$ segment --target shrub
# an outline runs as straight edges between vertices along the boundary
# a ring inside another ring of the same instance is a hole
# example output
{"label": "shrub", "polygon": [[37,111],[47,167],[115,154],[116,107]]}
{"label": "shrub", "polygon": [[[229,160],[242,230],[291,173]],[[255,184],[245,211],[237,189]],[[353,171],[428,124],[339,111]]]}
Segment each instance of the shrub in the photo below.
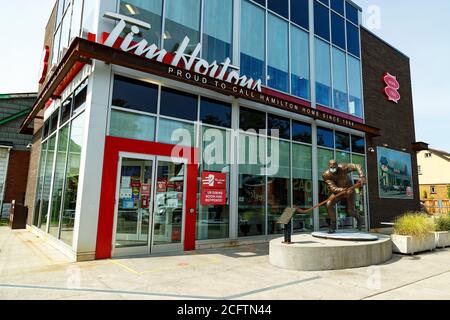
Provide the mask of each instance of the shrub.
{"label": "shrub", "polygon": [[435,219],[435,227],[436,231],[450,231],[450,216],[448,216],[442,215]]}
{"label": "shrub", "polygon": [[395,234],[399,235],[410,236],[417,236],[422,237],[435,230],[435,225],[432,219],[425,214],[421,213],[408,213],[398,218],[395,222],[394,230]]}

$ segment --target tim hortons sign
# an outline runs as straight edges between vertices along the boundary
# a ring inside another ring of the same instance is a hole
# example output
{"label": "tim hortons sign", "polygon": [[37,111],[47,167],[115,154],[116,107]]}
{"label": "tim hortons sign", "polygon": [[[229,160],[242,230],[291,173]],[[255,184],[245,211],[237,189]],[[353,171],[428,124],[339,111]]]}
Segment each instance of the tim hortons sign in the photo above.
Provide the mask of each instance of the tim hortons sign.
{"label": "tim hortons sign", "polygon": [[226,58],[224,62],[220,63],[216,61],[211,63],[199,57],[202,48],[201,44],[197,44],[191,55],[186,53],[191,40],[186,36],[181,43],[175,53],[170,53],[163,49],[159,49],[157,45],[148,43],[145,39],[136,42],[135,37],[141,33],[140,28],[145,29],[152,29],[148,23],[115,13],[109,12],[105,12],[104,17],[119,21],[103,44],[110,47],[114,47],[125,30],[128,22],[131,27],[121,43],[119,48],[123,51],[133,53],[138,56],[142,56],[151,60],[168,63],[172,66],[177,67],[182,64],[185,70],[194,72],[201,75],[206,76],[237,85],[246,89],[254,90],[261,92],[262,81],[253,79],[246,76],[241,76],[239,72],[239,68],[232,65],[230,58]]}
{"label": "tim hortons sign", "polygon": [[386,72],[383,76],[383,80],[386,85],[384,92],[388,100],[398,104],[398,103],[401,98],[401,94],[397,91],[400,89],[400,85],[396,77]]}

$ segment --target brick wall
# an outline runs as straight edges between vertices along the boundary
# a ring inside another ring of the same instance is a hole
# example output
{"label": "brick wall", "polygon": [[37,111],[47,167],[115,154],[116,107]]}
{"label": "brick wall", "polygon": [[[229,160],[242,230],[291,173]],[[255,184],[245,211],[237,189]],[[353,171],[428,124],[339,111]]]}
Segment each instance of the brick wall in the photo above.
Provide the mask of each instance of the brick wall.
{"label": "brick wall", "polygon": [[[410,65],[409,58],[364,29],[361,31],[363,83],[365,110],[365,118],[367,124],[381,129],[381,137],[367,138],[367,147],[376,149],[374,153],[368,152],[367,156],[369,187],[369,206],[372,228],[379,228],[381,222],[389,222],[407,211],[417,211],[420,207],[419,188],[417,166],[417,158],[412,146],[415,141],[415,134],[411,80]],[[386,144],[387,148],[411,154],[412,161],[414,200],[383,199],[379,197],[377,157],[377,147],[382,147]],[[387,100],[383,92],[385,85],[382,78],[386,71],[397,77],[400,87],[401,100],[397,104]]]}
{"label": "brick wall", "polygon": [[28,169],[30,157],[30,151],[13,150],[10,151],[10,155],[8,169],[5,192],[5,203],[11,203],[13,199],[18,203],[23,204],[25,199],[27,181]]}

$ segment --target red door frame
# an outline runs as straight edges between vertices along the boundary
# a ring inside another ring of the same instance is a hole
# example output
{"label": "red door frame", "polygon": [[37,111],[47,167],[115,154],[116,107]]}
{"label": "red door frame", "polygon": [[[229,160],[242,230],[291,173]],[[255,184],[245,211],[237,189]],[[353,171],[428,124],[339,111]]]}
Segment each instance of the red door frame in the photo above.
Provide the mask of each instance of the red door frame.
{"label": "red door frame", "polygon": [[[119,158],[119,153],[124,152],[147,155],[171,157],[175,146],[171,145],[152,142],[147,142],[107,136],[105,146],[102,182],[97,236],[96,249],[96,259],[106,259],[111,258],[112,248],[116,190]],[[196,224],[197,201],[198,151],[196,148],[184,147],[177,146],[176,158],[187,159],[187,167],[186,196],[185,211],[185,229],[184,248],[186,251],[195,250]],[[194,209],[194,213],[190,213],[190,209]]]}

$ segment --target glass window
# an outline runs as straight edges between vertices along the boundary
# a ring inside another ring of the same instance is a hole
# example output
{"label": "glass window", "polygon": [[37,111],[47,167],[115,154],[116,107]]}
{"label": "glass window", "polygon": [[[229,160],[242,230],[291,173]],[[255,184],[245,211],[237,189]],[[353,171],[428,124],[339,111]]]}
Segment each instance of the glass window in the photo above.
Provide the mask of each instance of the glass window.
{"label": "glass window", "polygon": [[155,141],[155,119],[154,117],[137,114],[115,110],[111,110],[110,135],[112,136],[133,139],[147,141]]}
{"label": "glass window", "polygon": [[312,142],[312,129],[310,124],[303,123],[295,121],[293,121],[292,126],[292,140],[305,143],[311,144]]}
{"label": "glass window", "polygon": [[351,56],[348,56],[348,64],[349,71],[348,69],[349,81],[349,113],[354,115],[358,117],[363,117],[362,110],[362,101],[361,97],[362,93],[361,82],[361,70],[360,61]]}
{"label": "glass window", "polygon": [[346,133],[336,132],[335,135],[336,145],[335,143],[336,149],[337,149],[345,151],[350,151],[350,135]]}
{"label": "glass window", "polygon": [[73,3],[71,27],[70,29],[71,29],[70,39],[72,39],[76,37],[80,37],[81,33],[81,24],[83,5],[83,0],[74,0]]}
{"label": "glass window", "polygon": [[79,177],[79,171],[80,167],[84,128],[85,113],[83,113],[72,121],[68,153],[68,159],[65,180],[64,196],[61,221],[60,239],[71,247],[73,239],[73,233],[75,221],[75,214],[77,198]]}
{"label": "glass window", "polygon": [[320,2],[327,6],[329,6],[329,0],[319,0]]}
{"label": "glass window", "polygon": [[274,161],[268,164],[267,169],[268,169],[267,186],[268,190],[267,199],[268,225],[268,234],[277,234],[282,233],[284,229],[284,225],[278,224],[277,221],[283,212],[291,203],[290,154],[290,142],[280,141],[273,139],[268,139],[268,158],[274,160],[278,159],[278,164]]}
{"label": "glass window", "polygon": [[317,103],[324,106],[331,106],[331,77],[330,54],[330,45],[323,41],[316,38],[315,41],[315,52],[316,74],[316,89]]}
{"label": "glass window", "polygon": [[307,100],[310,100],[310,80],[309,49],[309,37],[308,33],[303,31],[299,28],[291,26],[291,76],[292,94]]}
{"label": "glass window", "polygon": [[195,48],[200,41],[200,36],[199,32],[200,24],[200,0],[165,0],[165,16],[166,14],[164,37],[164,48],[171,53],[177,50],[182,40],[187,36],[190,40],[190,45],[185,49],[187,54],[192,53]]}
{"label": "glass window", "polygon": [[269,9],[287,18],[289,18],[289,0],[268,0],[268,5],[267,3],[268,9]]}
{"label": "glass window", "polygon": [[[292,146],[292,150],[293,198],[293,204],[302,208],[308,208],[313,206],[313,194],[312,171],[312,147],[300,145],[294,143]],[[313,212],[306,214],[298,214],[293,217],[293,224],[294,232],[309,232],[314,229],[313,216]]]}
{"label": "glass window", "polygon": [[291,0],[291,21],[301,26],[306,29],[309,29],[309,0]]}
{"label": "glass window", "polygon": [[351,138],[352,140],[352,152],[361,153],[361,154],[365,154],[365,141],[363,137],[353,136],[353,134]]}
{"label": "glass window", "polygon": [[[352,163],[361,165],[364,173],[366,170],[365,160],[365,156],[358,155],[352,154]],[[353,176],[358,179],[359,177],[358,173],[357,172],[353,172]]]}
{"label": "glass window", "polygon": [[352,5],[350,3],[346,2],[346,18],[353,22],[354,24],[359,25],[359,13],[357,8],[356,8]]}
{"label": "glass window", "polygon": [[114,78],[114,83],[112,105],[114,106],[152,113],[157,113],[158,91],[158,86],[145,82],[127,78],[116,75]]}
{"label": "glass window", "polygon": [[241,37],[240,41],[241,49],[240,64],[241,74],[246,76],[255,80],[262,79],[263,83],[265,83],[265,11],[245,0],[242,0],[241,15]]}
{"label": "glass window", "polygon": [[163,115],[178,118],[187,120],[196,121],[198,112],[198,98],[197,96],[174,90],[167,88],[162,88],[161,93],[160,114]]}
{"label": "glass window", "polygon": [[59,134],[56,159],[54,180],[53,184],[52,201],[50,212],[50,223],[49,232],[53,237],[59,238],[59,230],[60,216],[62,197],[63,186],[65,177],[66,162],[67,150],[68,146],[69,124],[59,131]]}
{"label": "glass window", "polygon": [[317,142],[318,146],[321,146],[330,148],[334,148],[334,135],[333,130],[317,127]]}
{"label": "glass window", "polygon": [[44,178],[42,194],[42,206],[40,212],[40,218],[38,227],[46,232],[48,216],[48,212],[49,206],[51,182],[53,170],[54,157],[55,153],[56,135],[53,135],[48,142],[47,161],[46,161]]}
{"label": "glass window", "polygon": [[60,26],[54,36],[53,42],[52,57],[52,65],[57,64],[58,60],[59,51],[59,47],[61,36],[61,28]]}
{"label": "glass window", "polygon": [[149,23],[151,26],[151,30],[145,30],[140,28],[141,32],[140,36],[147,40],[149,44],[155,44],[160,47],[161,38],[162,22],[162,0],[154,0],[150,1],[144,0],[122,0],[120,6],[120,13],[127,16]]}
{"label": "glass window", "polygon": [[50,128],[50,119],[48,119],[44,122],[43,129],[43,134],[42,138],[44,139],[48,136]]}
{"label": "glass window", "polygon": [[87,81],[86,81],[76,89],[74,94],[73,113],[73,115],[75,115],[81,111],[81,107],[83,106],[86,101],[87,95],[87,91],[88,87],[87,85]]}
{"label": "glass window", "polygon": [[249,109],[241,107],[240,110],[240,129],[245,131],[250,130],[255,130],[257,131],[266,129],[266,114],[262,112],[251,109]]}
{"label": "glass window", "polygon": [[258,3],[263,6],[266,6],[266,0],[252,0],[257,3]]}
{"label": "glass window", "polygon": [[[323,180],[323,174],[328,168],[328,162],[334,158],[334,151],[318,148],[318,166],[319,188],[319,202],[325,201],[329,198],[330,194],[327,184]],[[326,220],[328,216],[326,205],[319,208],[319,228],[323,228],[327,226]]]}
{"label": "glass window", "polygon": [[314,26],[315,34],[329,41],[330,39],[330,30],[329,13],[329,9],[324,6],[318,2],[316,1],[315,0],[314,7]]}
{"label": "glass window", "polygon": [[201,99],[200,112],[200,119],[202,123],[209,124],[222,127],[231,128],[231,118],[232,112],[231,105],[229,104],[202,97]]}
{"label": "glass window", "polygon": [[60,54],[59,58],[60,60],[63,56],[63,52],[62,52],[64,48],[68,48],[70,35],[71,17],[71,10],[69,9],[64,16],[63,19],[61,26],[61,39],[59,49],[59,54]]}
{"label": "glass window", "polygon": [[62,19],[62,18],[64,11],[64,0],[59,0],[57,6],[56,27],[57,26],[58,26]]}
{"label": "glass window", "polygon": [[[269,114],[268,117],[268,129],[271,130],[277,130],[279,135],[278,137],[282,139],[290,139],[290,121],[289,119]],[[275,133],[273,131],[269,131],[268,134],[272,136],[274,136]]]}
{"label": "glass window", "polygon": [[58,126],[58,112],[54,112],[50,119],[50,134],[51,134],[57,130]]}
{"label": "glass window", "polygon": [[37,227],[39,222],[40,214],[40,210],[42,202],[42,192],[44,180],[45,169],[47,150],[47,146],[48,142],[46,140],[41,146],[39,169],[37,181],[36,197],[34,210],[33,217],[33,225]]}
{"label": "glass window", "polygon": [[[226,205],[215,205],[203,206],[199,200],[197,219],[197,240],[220,239],[229,238],[229,228],[230,206],[229,202],[230,178],[230,164],[229,160],[230,154],[230,146],[227,142],[230,138],[230,133],[224,130],[213,128],[204,127],[202,131],[202,148],[203,159],[202,163],[199,167],[199,177],[205,171],[225,173],[227,181],[227,201]],[[201,186],[198,191],[201,192]],[[201,199],[200,193],[198,199]]]}
{"label": "glass window", "polygon": [[340,164],[346,164],[351,162],[351,160],[350,153],[339,151],[337,151],[336,154],[336,161]]}
{"label": "glass window", "polygon": [[158,142],[174,145],[179,145],[191,147],[194,146],[195,134],[194,125],[192,124],[176,121],[161,118],[159,121]]}
{"label": "glass window", "polygon": [[211,62],[216,61],[220,62],[225,61],[226,58],[232,58],[232,44],[233,22],[233,0],[209,0],[204,2],[204,11],[203,15],[204,19],[204,24],[203,28],[204,32],[203,37],[203,56],[206,60]]}
{"label": "glass window", "polygon": [[335,13],[331,12],[332,33],[332,42],[344,50],[346,49],[346,44],[345,35],[346,37],[345,28],[345,20]]}
{"label": "glass window", "polygon": [[354,55],[358,57],[360,57],[360,50],[359,33],[359,29],[352,24],[348,22],[347,23],[347,50]]}
{"label": "glass window", "polygon": [[273,88],[284,92],[288,92],[289,88],[288,89],[289,82],[288,78],[289,66],[288,43],[288,23],[281,19],[269,13],[268,24],[268,43],[270,43],[268,50],[268,85]]}
{"label": "glass window", "polygon": [[344,0],[331,0],[331,8],[343,16],[344,16]]}
{"label": "glass window", "polygon": [[72,96],[70,96],[62,103],[61,110],[61,125],[65,124],[70,118],[71,116],[72,100]]}
{"label": "glass window", "polygon": [[239,237],[256,236],[265,234],[265,195],[266,189],[265,168],[262,159],[266,158],[266,139],[259,136],[241,134],[239,144],[239,165],[238,188],[238,233]]}
{"label": "glass window", "polygon": [[334,104],[334,108],[340,111],[344,112],[348,112],[348,104],[347,81],[346,54],[342,51],[333,47],[333,86]]}

